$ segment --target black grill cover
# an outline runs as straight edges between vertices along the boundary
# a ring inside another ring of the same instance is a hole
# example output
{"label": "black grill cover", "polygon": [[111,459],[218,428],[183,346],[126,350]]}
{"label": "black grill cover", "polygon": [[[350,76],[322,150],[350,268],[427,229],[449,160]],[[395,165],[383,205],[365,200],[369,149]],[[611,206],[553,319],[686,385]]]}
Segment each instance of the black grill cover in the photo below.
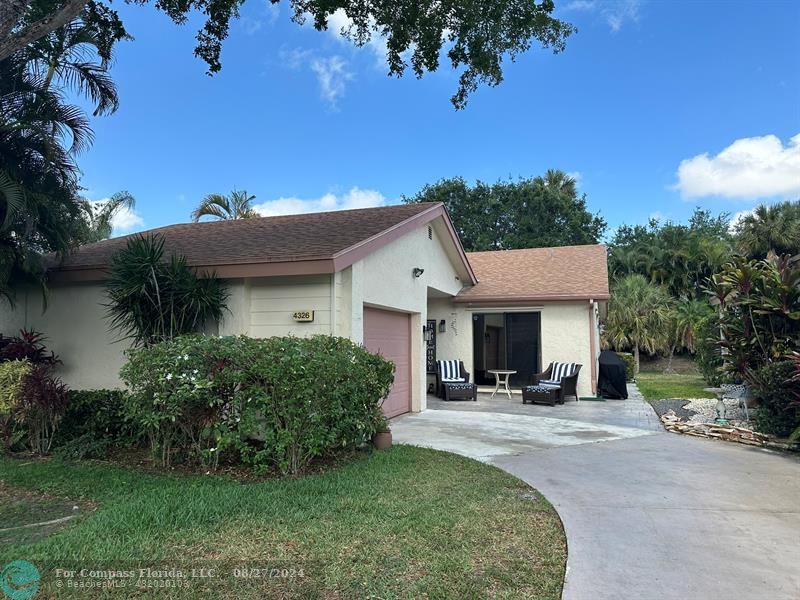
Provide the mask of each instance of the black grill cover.
{"label": "black grill cover", "polygon": [[626,383],[626,363],[613,351],[607,350],[601,352],[599,359],[599,367],[598,382],[599,392],[603,398],[616,399],[627,399],[628,395]]}

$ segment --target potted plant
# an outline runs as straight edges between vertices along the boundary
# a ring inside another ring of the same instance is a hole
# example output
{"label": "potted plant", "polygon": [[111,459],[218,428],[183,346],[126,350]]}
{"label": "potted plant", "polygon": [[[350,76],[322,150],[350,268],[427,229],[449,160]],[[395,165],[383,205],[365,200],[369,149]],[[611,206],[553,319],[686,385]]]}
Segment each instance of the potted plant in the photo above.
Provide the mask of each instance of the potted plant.
{"label": "potted plant", "polygon": [[389,423],[385,416],[381,413],[376,420],[375,432],[372,439],[373,444],[377,450],[382,450],[390,448],[392,445],[392,434],[389,425]]}

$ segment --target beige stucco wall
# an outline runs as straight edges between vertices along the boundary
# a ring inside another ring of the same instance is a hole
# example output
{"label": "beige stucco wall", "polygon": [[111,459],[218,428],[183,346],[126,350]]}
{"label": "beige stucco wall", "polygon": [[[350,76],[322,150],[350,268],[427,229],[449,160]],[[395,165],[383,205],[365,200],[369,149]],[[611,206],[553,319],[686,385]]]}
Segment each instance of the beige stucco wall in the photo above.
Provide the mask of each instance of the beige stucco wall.
{"label": "beige stucco wall", "polygon": [[593,310],[588,301],[579,303],[560,303],[543,306],[541,319],[542,335],[542,367],[546,368],[549,363],[554,361],[565,362],[577,362],[583,365],[578,382],[578,392],[580,396],[592,396],[591,365],[596,359],[591,352],[590,316],[593,322]]}
{"label": "beige stucco wall", "polygon": [[22,290],[18,292],[16,305],[13,312],[5,303],[0,309],[3,314],[0,318],[0,332],[13,336],[21,326],[41,332],[47,337],[46,345],[58,355],[62,362],[57,371],[70,388],[77,389],[115,388],[122,386],[118,374],[125,361],[124,352],[129,343],[120,340],[120,333],[109,331],[106,310],[103,305],[106,301],[104,286],[97,284],[75,284],[68,286],[52,286],[49,291],[46,312],[43,308],[41,293],[37,290]]}
{"label": "beige stucco wall", "polygon": [[[351,284],[345,294],[344,304],[350,310],[352,327],[352,340],[363,341],[363,324],[361,320],[364,305],[406,312],[411,314],[412,410],[418,411],[426,409],[426,387],[424,341],[421,329],[427,318],[429,289],[453,296],[461,290],[462,284],[455,266],[445,250],[442,240],[445,233],[441,228],[444,224],[433,221],[430,240],[427,226],[423,226],[383,247],[352,266],[350,277]],[[424,268],[424,272],[418,279],[413,276],[414,267]]]}
{"label": "beige stucco wall", "polygon": [[[450,298],[430,298],[427,318],[437,322],[436,345],[437,360],[462,360],[468,373],[472,373],[472,382],[474,378],[472,327],[472,314],[461,306],[454,304]],[[438,332],[438,324],[441,320],[445,320],[445,333]],[[429,375],[427,378],[429,382],[435,381],[435,375]]]}
{"label": "beige stucco wall", "polygon": [[[599,345],[595,346],[594,358],[591,349],[590,317],[593,323],[593,334],[597,340],[597,321],[594,317],[594,309],[586,302],[550,303],[529,307],[514,307],[507,310],[541,313],[541,341],[542,367],[546,368],[551,361],[576,362],[583,365],[578,382],[579,396],[589,396],[593,394],[592,387],[591,365],[597,358]],[[472,325],[472,314],[476,313],[497,311],[502,312],[502,308],[466,308],[447,299],[432,299],[429,304],[428,319],[446,320],[446,333],[437,333],[437,359],[459,359],[464,361],[466,369],[474,375]]]}

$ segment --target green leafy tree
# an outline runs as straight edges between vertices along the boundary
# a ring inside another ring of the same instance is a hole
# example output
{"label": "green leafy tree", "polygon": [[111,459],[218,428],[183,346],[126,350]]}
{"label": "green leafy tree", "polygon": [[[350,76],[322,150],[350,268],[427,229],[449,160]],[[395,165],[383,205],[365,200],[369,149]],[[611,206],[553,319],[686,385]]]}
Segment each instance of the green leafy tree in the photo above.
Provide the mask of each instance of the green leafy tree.
{"label": "green leafy tree", "polygon": [[800,254],[800,200],[791,202],[789,201],[771,205],[762,204],[755,208],[752,213],[744,216],[735,225],[736,239],[739,251],[744,255],[753,258],[766,258],[770,252],[777,254]]}
{"label": "green leafy tree", "polygon": [[[301,23],[309,18],[317,30],[327,29],[330,15],[342,9],[352,23],[343,33],[360,47],[376,35],[386,39],[388,73],[400,77],[409,66],[417,77],[439,69],[443,50],[454,69],[460,70],[459,86],[451,101],[459,109],[465,105],[469,94],[481,84],[496,86],[503,81],[502,61],[506,58],[513,60],[536,43],[557,53],[565,48],[566,40],[575,30],[574,26],[552,17],[555,6],[552,0],[496,0],[490,3],[447,0],[422,0],[418,2],[400,3],[390,0],[289,0],[294,21]],[[110,0],[15,0],[0,3],[0,60],[7,58],[78,19],[83,20],[107,39],[125,33],[119,18],[110,7]],[[152,4],[182,26],[194,12],[204,14],[205,22],[198,32],[195,54],[208,64],[209,73],[220,71],[222,44],[229,34],[231,20],[236,19],[245,0],[160,0]],[[134,4],[149,4],[151,0],[130,0]]]}
{"label": "green leafy tree", "polygon": [[638,375],[640,368],[640,351],[652,353],[665,349],[670,344],[669,326],[671,299],[664,289],[651,283],[643,275],[633,274],[624,277],[612,286],[607,318],[604,327],[604,344],[618,351],[631,349],[634,356],[634,372]]}
{"label": "green leafy tree", "polygon": [[259,217],[260,215],[253,209],[252,204],[256,198],[254,195],[250,195],[245,191],[239,191],[235,190],[227,196],[220,194],[210,194],[206,196],[192,213],[192,221],[197,222],[204,217],[211,217],[217,220],[235,220]]}
{"label": "green leafy tree", "polygon": [[143,346],[174,338],[179,335],[201,331],[209,321],[219,321],[226,309],[228,294],[222,283],[211,274],[198,277],[187,264],[184,256],[172,256],[166,261],[163,237],[154,235],[146,236],[136,235],[129,240],[126,248],[113,257],[106,288],[109,300],[106,306],[112,329],[117,330],[136,345]]}
{"label": "green leafy tree", "polygon": [[598,243],[607,228],[604,218],[587,210],[585,195],[579,195],[573,178],[558,170],[548,170],[544,176],[516,181],[500,181],[491,185],[479,181],[471,187],[461,178],[445,179],[425,187],[412,198],[404,198],[404,202],[441,202],[445,204],[466,250],[476,251],[589,244]]}
{"label": "green leafy tree", "polygon": [[697,209],[686,224],[668,221],[664,223],[651,219],[647,225],[621,226],[615,233],[609,245],[609,271],[612,279],[618,279],[630,274],[640,274],[652,282],[664,286],[677,301],[696,298],[705,298],[703,288],[709,277],[720,270],[723,264],[730,259],[732,251],[732,241],[728,232],[728,215],[724,213],[714,217],[707,211]]}

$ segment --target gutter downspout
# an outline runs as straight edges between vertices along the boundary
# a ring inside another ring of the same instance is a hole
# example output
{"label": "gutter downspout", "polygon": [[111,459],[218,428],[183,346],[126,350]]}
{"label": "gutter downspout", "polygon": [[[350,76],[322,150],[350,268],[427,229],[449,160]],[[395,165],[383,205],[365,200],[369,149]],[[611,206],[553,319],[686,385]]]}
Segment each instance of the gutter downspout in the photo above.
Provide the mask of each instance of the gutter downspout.
{"label": "gutter downspout", "polygon": [[595,318],[597,307],[594,299],[589,299],[589,324],[590,342],[591,364],[591,385],[592,393],[596,395],[597,393],[597,363]]}

